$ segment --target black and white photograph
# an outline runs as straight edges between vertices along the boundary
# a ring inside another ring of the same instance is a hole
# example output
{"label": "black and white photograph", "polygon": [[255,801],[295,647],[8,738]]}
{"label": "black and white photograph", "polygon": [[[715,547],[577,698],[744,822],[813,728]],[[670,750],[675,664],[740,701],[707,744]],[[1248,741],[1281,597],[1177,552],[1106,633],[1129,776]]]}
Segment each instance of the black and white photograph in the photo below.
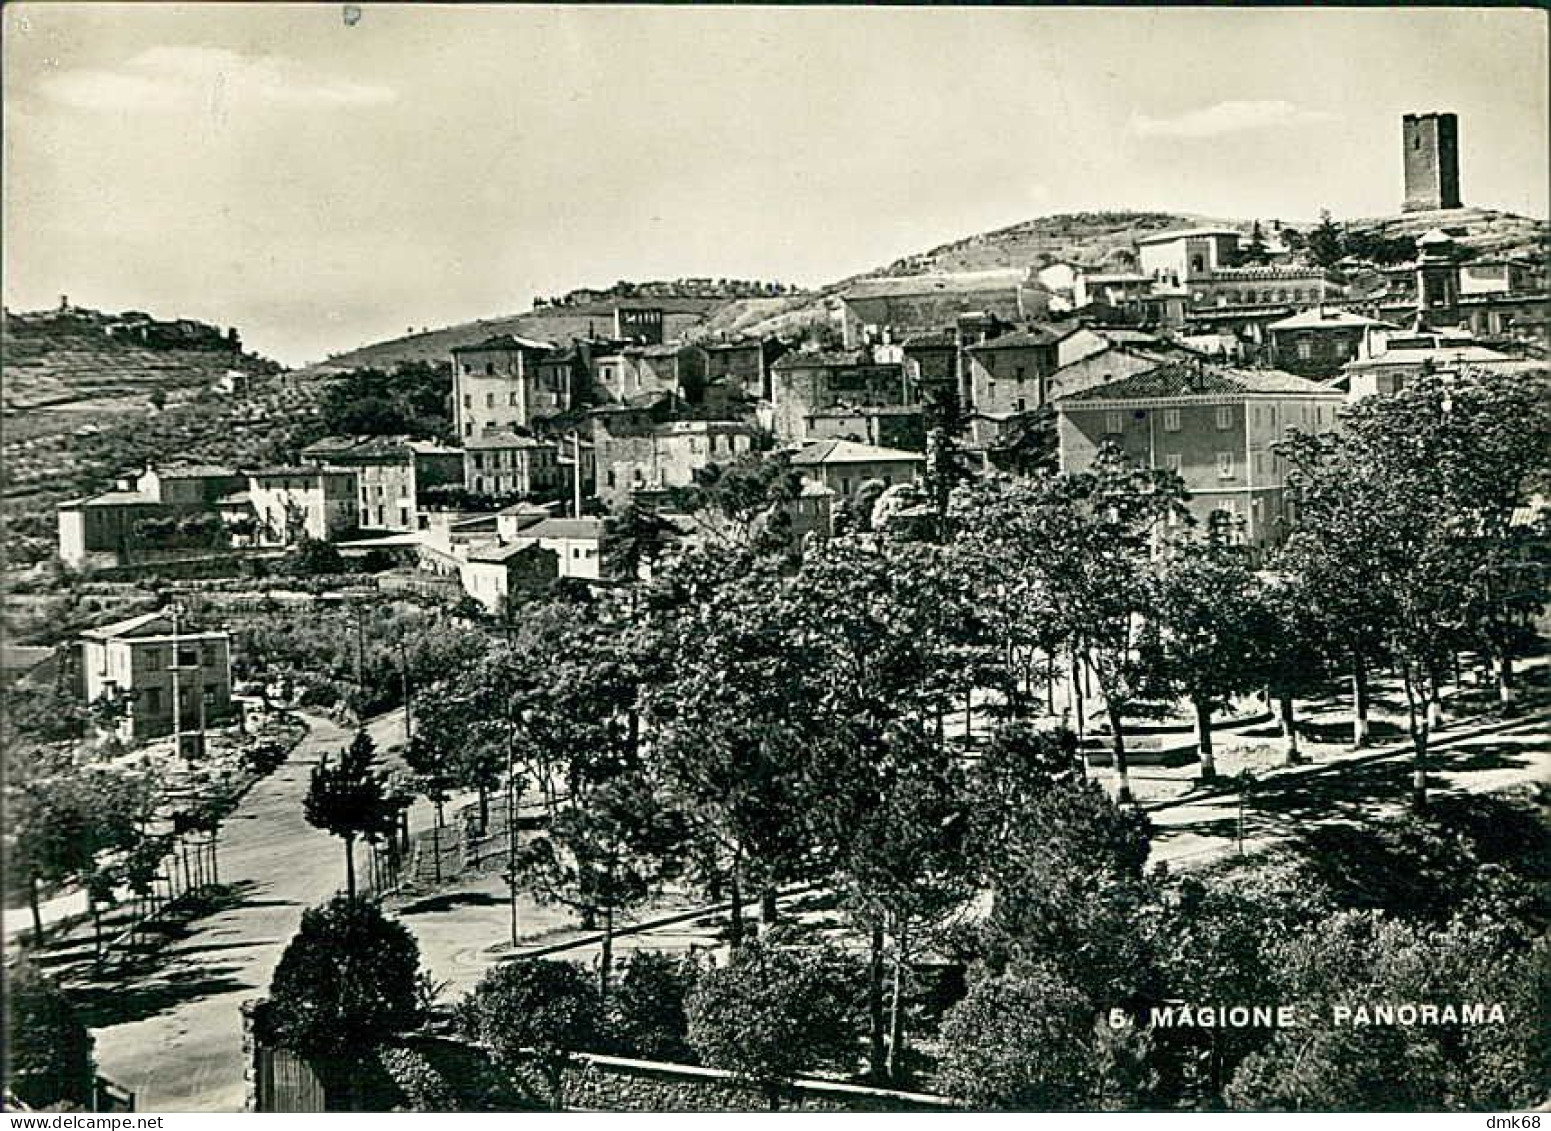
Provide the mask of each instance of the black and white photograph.
{"label": "black and white photograph", "polygon": [[1184,1113],[1467,1113],[1472,1128],[1535,1129],[1551,1112],[1551,58],[1546,7],[14,2],[4,4],[0,381],[0,861],[3,873],[3,1127],[172,1131],[221,1114],[401,1113],[440,1125],[459,1115],[781,1114]]}

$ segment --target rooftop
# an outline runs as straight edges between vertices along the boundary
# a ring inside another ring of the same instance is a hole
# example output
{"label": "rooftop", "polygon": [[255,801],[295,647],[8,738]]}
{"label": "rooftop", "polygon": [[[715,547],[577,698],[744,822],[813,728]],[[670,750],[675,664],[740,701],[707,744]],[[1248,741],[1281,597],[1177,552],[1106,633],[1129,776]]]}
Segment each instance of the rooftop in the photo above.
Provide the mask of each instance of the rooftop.
{"label": "rooftop", "polygon": [[1006,349],[1041,347],[1055,344],[1075,332],[1075,327],[1035,326],[1028,330],[1011,332],[968,347],[970,352],[979,352]]}
{"label": "rooftop", "polygon": [[529,339],[510,334],[502,334],[487,339],[477,344],[457,346],[452,349],[452,354],[500,350],[511,351],[515,350],[546,353],[556,348],[552,343]]}
{"label": "rooftop", "polygon": [[529,539],[540,538],[597,540],[602,537],[604,529],[603,519],[593,518],[548,518],[521,531],[521,537]]}
{"label": "rooftop", "polygon": [[1171,362],[1059,399],[1058,404],[1087,401],[1108,401],[1244,394],[1329,394],[1330,390],[1311,380],[1284,371],[1268,369],[1246,369],[1184,361]]}
{"label": "rooftop", "polygon": [[1138,237],[1135,241],[1137,245],[1146,245],[1169,242],[1188,237],[1231,237],[1238,238],[1243,234],[1236,230],[1223,228],[1198,227],[1164,232],[1148,236]]}
{"label": "rooftop", "polygon": [[158,497],[133,490],[113,490],[59,504],[63,508],[82,507],[101,507],[139,505],[161,505]]}
{"label": "rooftop", "polygon": [[842,296],[845,300],[928,295],[946,293],[969,293],[1015,288],[1024,284],[1027,276],[1023,269],[995,269],[986,271],[928,274],[913,276],[881,277],[859,280],[846,289]]}
{"label": "rooftop", "polygon": [[469,561],[502,563],[520,555],[531,552],[545,552],[531,542],[522,543],[497,543],[489,544],[470,550],[467,556]]}
{"label": "rooftop", "polygon": [[924,462],[924,456],[920,453],[875,446],[847,440],[826,440],[807,445],[791,458],[791,465],[798,466],[835,465],[853,463],[894,462]]}
{"label": "rooftop", "polygon": [[1322,329],[1348,327],[1386,326],[1390,324],[1339,308],[1323,307],[1312,307],[1270,324],[1268,329]]}
{"label": "rooftop", "polygon": [[216,465],[190,465],[162,467],[148,467],[146,471],[153,472],[163,479],[196,479],[234,477],[238,474],[233,468]]}
{"label": "rooftop", "polygon": [[530,436],[522,436],[508,430],[467,437],[464,441],[464,450],[517,449],[530,449],[553,446]]}

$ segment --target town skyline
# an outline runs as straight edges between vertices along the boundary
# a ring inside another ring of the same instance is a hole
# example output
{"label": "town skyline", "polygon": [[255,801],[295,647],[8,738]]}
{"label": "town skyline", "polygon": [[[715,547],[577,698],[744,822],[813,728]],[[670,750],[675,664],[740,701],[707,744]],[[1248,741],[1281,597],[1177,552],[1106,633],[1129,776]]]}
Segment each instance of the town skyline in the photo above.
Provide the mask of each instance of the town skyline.
{"label": "town skyline", "polygon": [[[138,308],[238,325],[251,347],[293,365],[399,333],[525,310],[535,296],[627,279],[723,276],[818,286],[952,240],[1048,214],[1136,208],[1237,219],[1313,221],[1323,206],[1339,218],[1395,214],[1400,207],[1399,115],[1446,109],[1459,113],[1465,203],[1546,216],[1546,136],[1521,125],[1546,118],[1544,16],[1531,12],[1129,12],[741,11],[406,8],[368,5],[353,26],[333,6],[122,9],[21,5],[6,8],[5,302],[14,309],[52,306],[62,294],[99,309]],[[1123,36],[1157,47],[1105,62]],[[923,68],[965,81],[921,84]],[[1199,55],[1212,66],[1181,68],[1169,61]],[[1029,142],[1008,144],[1013,123]]]}

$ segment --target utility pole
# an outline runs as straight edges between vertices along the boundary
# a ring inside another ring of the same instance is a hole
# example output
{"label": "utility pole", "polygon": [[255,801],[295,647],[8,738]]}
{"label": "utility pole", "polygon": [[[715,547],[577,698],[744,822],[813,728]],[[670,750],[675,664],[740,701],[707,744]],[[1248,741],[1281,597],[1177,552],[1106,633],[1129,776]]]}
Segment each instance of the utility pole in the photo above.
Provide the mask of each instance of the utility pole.
{"label": "utility pole", "polygon": [[180,608],[174,601],[171,607],[172,634],[171,639],[171,692],[173,720],[174,756],[181,756],[182,751],[181,732],[181,685],[179,673],[179,628]]}
{"label": "utility pole", "polygon": [[582,467],[580,457],[580,441],[578,432],[574,429],[571,434],[572,446],[573,482],[573,518],[580,518],[582,498],[581,479]]}

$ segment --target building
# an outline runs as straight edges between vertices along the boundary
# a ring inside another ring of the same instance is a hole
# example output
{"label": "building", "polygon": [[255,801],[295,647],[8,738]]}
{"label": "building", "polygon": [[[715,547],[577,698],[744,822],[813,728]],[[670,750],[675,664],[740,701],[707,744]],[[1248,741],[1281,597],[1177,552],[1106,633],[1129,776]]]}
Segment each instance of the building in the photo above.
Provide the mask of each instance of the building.
{"label": "building", "polygon": [[168,506],[195,508],[215,507],[222,499],[246,489],[246,478],[234,468],[210,465],[176,465],[159,468],[150,464],[135,482],[140,492]]}
{"label": "building", "polygon": [[875,361],[871,350],[797,352],[785,355],[772,367],[772,428],[779,441],[791,443],[809,440],[808,421],[816,414],[839,407],[854,408],[873,406],[918,405],[917,389],[907,377],[903,363]]}
{"label": "building", "polygon": [[290,546],[306,538],[329,542],[355,532],[361,526],[355,471],[300,465],[257,469],[247,472],[249,497],[257,523],[256,544],[263,546]]}
{"label": "building", "polygon": [[490,338],[478,344],[453,348],[453,406],[457,436],[465,440],[488,431],[528,430],[537,419],[566,411],[573,403],[573,390],[555,366],[546,366],[542,381],[539,366],[556,351],[551,344],[506,334]]}
{"label": "building", "polygon": [[1261,551],[1284,539],[1291,521],[1286,485],[1286,461],[1272,449],[1293,429],[1314,434],[1337,428],[1343,393],[1296,375],[1274,370],[1238,369],[1189,360],[1172,361],[1056,401],[1060,469],[1079,472],[1089,466],[1104,445],[1113,444],[1138,465],[1178,472],[1190,494],[1188,511],[1203,528],[1223,522],[1239,541]]}
{"label": "building", "polygon": [[1312,265],[1255,265],[1242,263],[1239,233],[1230,229],[1196,228],[1155,234],[1136,240],[1141,267],[1165,292],[1181,292],[1187,323],[1196,312],[1207,311],[1220,314],[1239,309],[1256,310],[1271,307],[1297,307],[1322,301],[1340,291],[1322,268]]}
{"label": "building", "polygon": [[1337,385],[1344,385],[1351,400],[1399,391],[1408,381],[1425,372],[1450,373],[1465,368],[1505,371],[1532,371],[1542,369],[1545,363],[1516,358],[1481,345],[1467,329],[1438,330],[1430,329],[1420,323],[1411,330],[1376,330],[1365,337],[1357,356],[1342,367]]}
{"label": "building", "polygon": [[845,349],[852,350],[871,344],[898,343],[911,335],[953,324],[959,316],[970,312],[991,315],[1012,323],[1047,314],[1049,293],[1020,268],[865,279],[852,284],[839,298],[839,315]]}
{"label": "building", "polygon": [[114,490],[59,504],[56,509],[58,533],[58,557],[71,568],[112,567],[143,558],[146,540],[140,528],[143,521],[168,514],[159,499],[133,488],[121,487]]}
{"label": "building", "polygon": [[707,351],[699,346],[669,343],[625,347],[620,353],[619,388],[612,388],[605,384],[613,400],[622,402],[635,395],[656,392],[669,393],[691,403],[700,403],[706,386],[709,365]]}
{"label": "building", "polygon": [[519,530],[513,546],[536,546],[555,554],[558,577],[598,581],[602,576],[605,524],[601,518],[549,518]]}
{"label": "building", "polygon": [[707,364],[705,379],[709,385],[723,384],[739,390],[746,399],[766,401],[771,399],[771,367],[786,351],[785,345],[777,339],[767,338],[708,343],[704,344]]}
{"label": "building", "polygon": [[301,450],[302,461],[313,466],[353,472],[357,480],[359,523],[364,529],[412,531],[421,527],[419,515],[423,492],[438,486],[463,485],[465,452],[428,441],[412,440],[406,437],[328,437]]}
{"label": "building", "polygon": [[1346,363],[1359,355],[1369,331],[1378,328],[1394,328],[1387,323],[1342,309],[1317,306],[1270,323],[1267,328],[1270,362],[1281,370],[1313,378],[1328,378],[1337,374]]}
{"label": "building", "polygon": [[497,496],[558,494],[569,486],[569,476],[561,466],[556,442],[500,429],[467,438],[464,443],[463,486],[473,494]]}
{"label": "building", "polygon": [[1405,193],[1402,208],[1403,212],[1461,208],[1459,171],[1458,122],[1454,113],[1405,114],[1402,121],[1402,138]]}
{"label": "building", "polygon": [[877,480],[886,487],[914,481],[925,472],[925,456],[921,453],[880,447],[843,440],[826,440],[807,445],[791,457],[791,465],[806,479],[826,487],[842,500],[850,498],[865,481]]}
{"label": "building", "polygon": [[804,437],[808,440],[845,439],[876,446],[924,452],[926,440],[924,415],[921,407],[912,405],[866,406],[837,406],[815,412],[805,418]]}
{"label": "building", "polygon": [[127,711],[116,731],[123,740],[140,740],[173,734],[176,709],[179,732],[193,732],[232,716],[229,636],[225,631],[199,632],[177,631],[172,615],[158,610],[81,633],[81,686],[87,703],[106,698],[123,701]]}
{"label": "building", "polygon": [[472,549],[459,567],[459,576],[464,591],[484,606],[489,613],[500,615],[507,611],[512,594],[538,592],[560,576],[557,553],[534,542],[525,542],[518,544],[492,544]]}
{"label": "building", "polygon": [[692,485],[696,473],[713,463],[729,463],[754,451],[754,430],[740,420],[664,420],[662,407],[623,405],[593,410],[592,446],[597,495],[614,507],[625,505],[636,492],[651,492]]}

